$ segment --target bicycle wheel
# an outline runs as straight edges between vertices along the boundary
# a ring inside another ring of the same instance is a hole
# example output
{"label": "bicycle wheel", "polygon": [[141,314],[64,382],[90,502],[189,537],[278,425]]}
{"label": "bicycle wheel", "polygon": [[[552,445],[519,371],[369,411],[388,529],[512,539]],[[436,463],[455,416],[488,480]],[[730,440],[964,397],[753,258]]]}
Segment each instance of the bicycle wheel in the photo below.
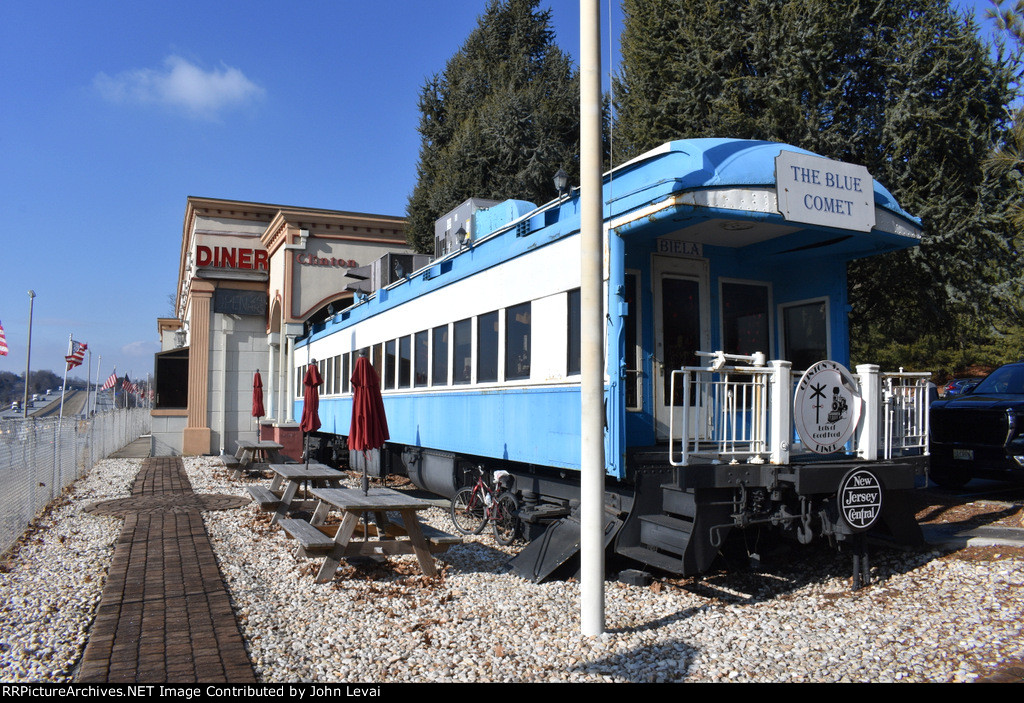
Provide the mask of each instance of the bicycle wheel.
{"label": "bicycle wheel", "polygon": [[486,521],[483,503],[474,493],[472,488],[467,487],[458,491],[452,500],[450,511],[451,518],[457,530],[463,534],[480,534]]}
{"label": "bicycle wheel", "polygon": [[496,541],[502,545],[509,545],[517,538],[519,529],[518,502],[512,493],[507,492],[499,495],[494,510],[493,530]]}

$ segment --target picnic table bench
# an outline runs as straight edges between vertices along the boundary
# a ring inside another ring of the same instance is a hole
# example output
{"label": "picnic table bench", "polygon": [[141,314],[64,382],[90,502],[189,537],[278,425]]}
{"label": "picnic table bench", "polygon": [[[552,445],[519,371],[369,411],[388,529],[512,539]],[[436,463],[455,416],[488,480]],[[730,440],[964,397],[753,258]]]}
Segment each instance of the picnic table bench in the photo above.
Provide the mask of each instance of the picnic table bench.
{"label": "picnic table bench", "polygon": [[343,472],[318,463],[307,464],[270,464],[269,469],[275,473],[269,488],[255,486],[247,488],[251,498],[265,511],[273,511],[272,524],[277,523],[288,516],[289,511],[293,510],[297,505],[296,497],[300,488],[307,483],[315,487],[339,487],[345,476]]}
{"label": "picnic table bench", "polygon": [[[421,524],[416,513],[431,506],[427,501],[388,488],[373,488],[368,491],[330,487],[312,489],[311,494],[320,501],[310,521],[283,518],[280,522],[283,529],[299,543],[299,556],[324,556],[324,562],[315,579],[318,583],[328,581],[334,576],[341,559],[345,557],[414,554],[425,576],[437,576],[437,571],[432,555],[447,550],[451,545],[462,543],[461,538]],[[324,521],[331,510],[339,510],[343,516],[339,525],[325,525]],[[368,513],[374,513],[376,525],[368,527],[360,524],[361,518]],[[400,519],[388,518],[388,512],[399,512]]]}
{"label": "picnic table bench", "polygon": [[281,496],[274,493],[267,488],[262,486],[248,486],[247,490],[254,502],[258,504],[261,510],[268,511],[276,511],[281,503]]}
{"label": "picnic table bench", "polygon": [[283,448],[283,444],[267,440],[257,442],[249,440],[237,440],[236,443],[238,448],[235,455],[237,462],[234,467],[233,478],[240,478],[243,471],[248,471],[253,463],[282,463],[280,452]]}

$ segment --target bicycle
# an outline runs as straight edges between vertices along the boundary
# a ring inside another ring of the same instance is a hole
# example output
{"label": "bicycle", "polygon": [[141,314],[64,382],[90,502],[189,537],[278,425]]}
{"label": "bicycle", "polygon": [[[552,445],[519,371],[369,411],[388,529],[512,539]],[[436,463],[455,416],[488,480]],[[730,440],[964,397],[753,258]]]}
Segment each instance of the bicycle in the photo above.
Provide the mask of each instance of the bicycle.
{"label": "bicycle", "polygon": [[452,499],[450,511],[451,518],[457,530],[463,534],[480,534],[487,523],[491,523],[495,540],[502,545],[509,545],[516,539],[519,528],[519,521],[517,516],[518,502],[510,488],[513,478],[507,471],[499,470],[493,474],[494,488],[490,487],[485,480],[483,467],[477,466],[478,477],[475,486],[460,489]]}

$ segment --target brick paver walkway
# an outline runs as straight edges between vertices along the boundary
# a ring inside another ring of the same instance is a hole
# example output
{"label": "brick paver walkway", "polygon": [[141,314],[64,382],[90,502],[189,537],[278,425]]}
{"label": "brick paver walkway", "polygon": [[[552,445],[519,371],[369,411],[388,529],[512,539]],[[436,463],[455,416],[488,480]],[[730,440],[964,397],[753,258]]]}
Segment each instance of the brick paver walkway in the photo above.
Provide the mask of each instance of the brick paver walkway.
{"label": "brick paver walkway", "polygon": [[112,502],[111,510],[126,517],[78,674],[78,682],[180,683],[203,682],[255,683],[255,677],[199,511],[209,501],[196,499],[179,457],[146,458],[132,488],[132,498]]}

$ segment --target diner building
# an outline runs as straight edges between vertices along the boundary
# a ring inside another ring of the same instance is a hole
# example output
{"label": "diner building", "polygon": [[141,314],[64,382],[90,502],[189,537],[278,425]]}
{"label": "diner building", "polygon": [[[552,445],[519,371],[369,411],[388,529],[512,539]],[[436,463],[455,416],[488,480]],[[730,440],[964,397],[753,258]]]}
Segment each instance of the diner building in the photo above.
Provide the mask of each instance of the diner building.
{"label": "diner building", "polygon": [[[158,319],[161,351],[156,354],[152,441],[153,456],[235,453],[236,440],[274,440],[284,445],[284,454],[299,458],[302,439],[292,400],[301,393],[300,380],[292,376],[294,343],[306,327],[351,304],[353,296],[351,270],[366,266],[388,254],[410,254],[401,217],[193,197],[186,202],[173,318]],[[253,382],[258,371],[262,380],[265,415],[253,418]]]}

